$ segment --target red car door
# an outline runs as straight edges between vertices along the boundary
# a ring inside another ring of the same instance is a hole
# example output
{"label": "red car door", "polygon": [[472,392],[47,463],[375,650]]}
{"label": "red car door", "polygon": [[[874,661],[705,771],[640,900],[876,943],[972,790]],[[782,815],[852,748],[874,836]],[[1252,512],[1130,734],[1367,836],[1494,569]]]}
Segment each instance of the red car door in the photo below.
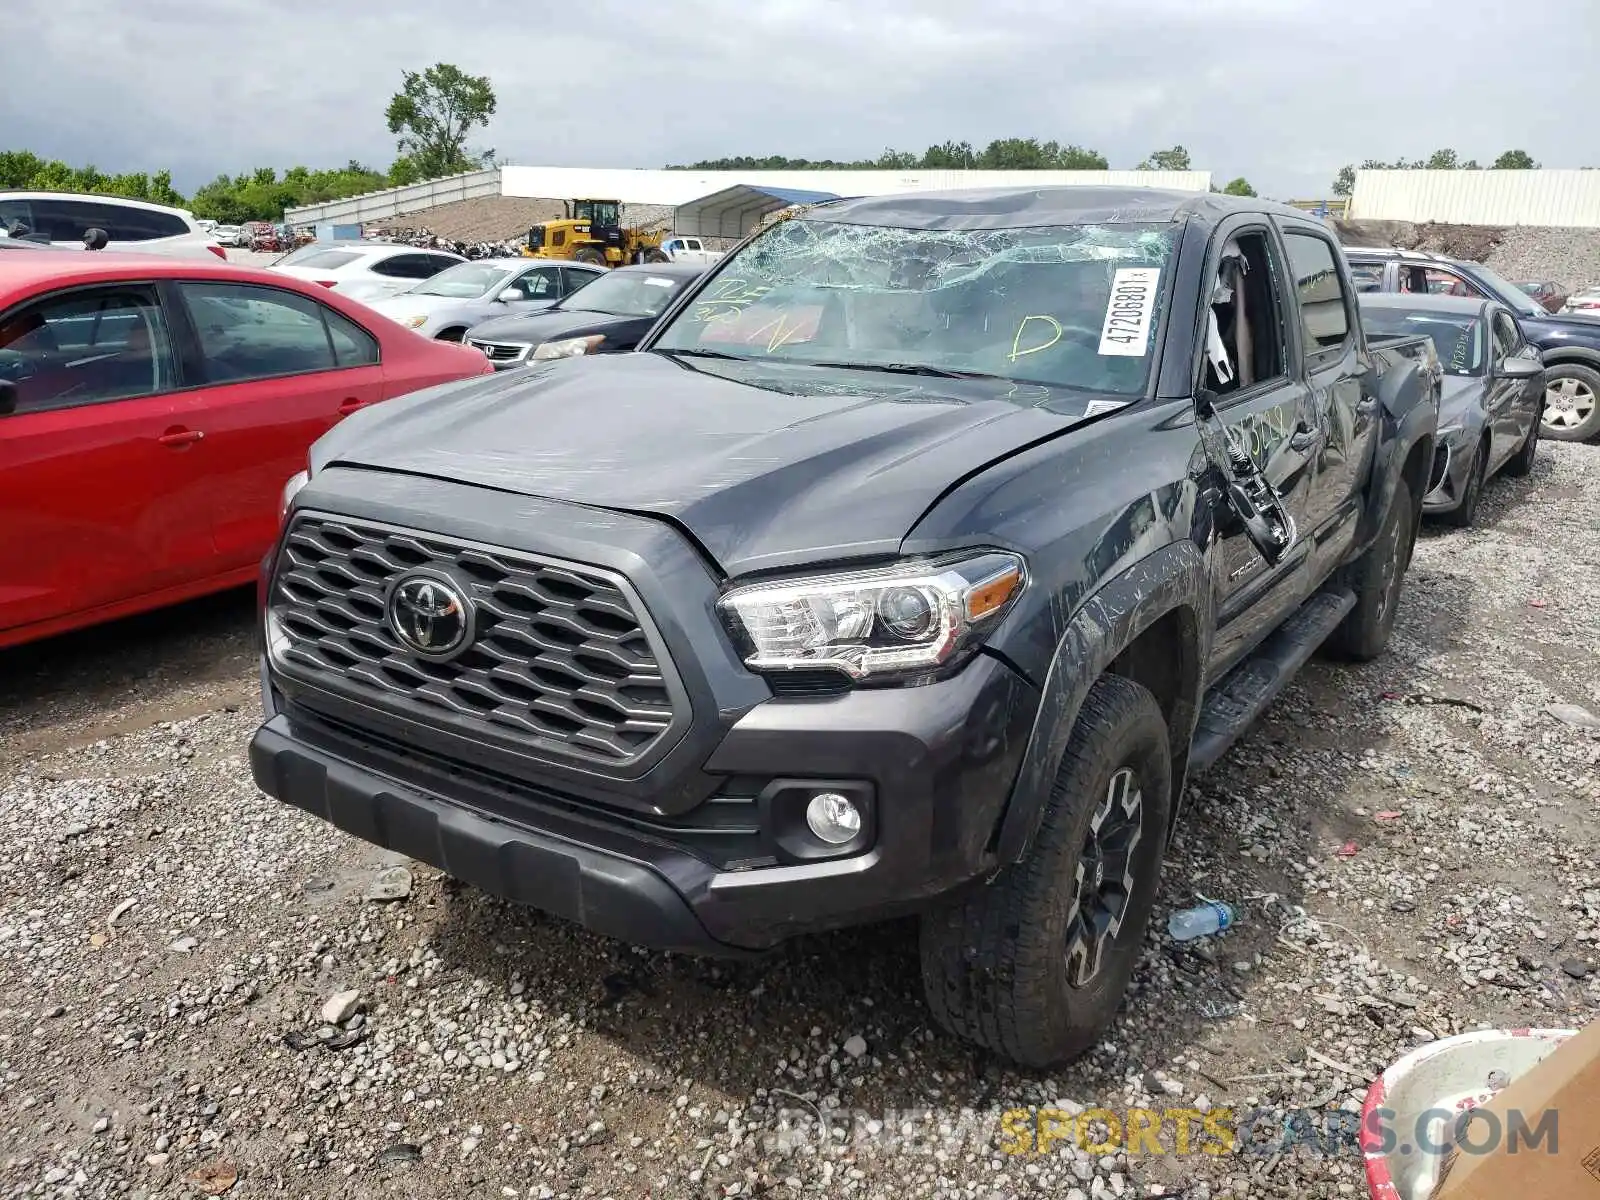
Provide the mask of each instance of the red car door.
{"label": "red car door", "polygon": [[310,445],[344,416],[384,397],[378,342],[370,333],[328,306],[290,289],[252,283],[181,281],[174,287],[194,329],[205,385],[198,394],[197,420],[205,432],[203,451],[209,486],[207,503],[219,563],[224,571],[259,563],[276,536],[278,502],[285,482],[304,467]]}
{"label": "red car door", "polygon": [[155,290],[145,285],[109,284],[77,289],[33,302],[0,317],[0,377],[15,382],[12,411],[0,416],[0,644],[28,639],[25,628],[192,584],[216,573],[191,395],[174,391],[180,382],[168,324]]}

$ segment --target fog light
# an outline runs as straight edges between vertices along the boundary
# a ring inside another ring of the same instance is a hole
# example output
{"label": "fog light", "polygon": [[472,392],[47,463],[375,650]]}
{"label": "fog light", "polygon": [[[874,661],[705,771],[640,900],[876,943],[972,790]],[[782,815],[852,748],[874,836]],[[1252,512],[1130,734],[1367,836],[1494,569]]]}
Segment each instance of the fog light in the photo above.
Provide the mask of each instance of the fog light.
{"label": "fog light", "polygon": [[816,794],[809,802],[806,811],[806,819],[811,832],[821,840],[831,845],[840,845],[848,842],[859,834],[862,824],[861,814],[853,802],[841,794],[828,792]]}

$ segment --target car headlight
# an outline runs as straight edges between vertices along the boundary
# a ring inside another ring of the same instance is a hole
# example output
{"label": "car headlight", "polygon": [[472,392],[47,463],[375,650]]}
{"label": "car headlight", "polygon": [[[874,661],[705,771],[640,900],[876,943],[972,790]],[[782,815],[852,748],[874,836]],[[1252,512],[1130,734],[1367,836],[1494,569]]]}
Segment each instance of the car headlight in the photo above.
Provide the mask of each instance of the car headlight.
{"label": "car headlight", "polygon": [[730,589],[717,604],[748,668],[763,672],[810,668],[835,669],[856,680],[922,673],[955,665],[976,650],[983,635],[999,621],[1025,586],[1025,564],[1018,555],[994,551],[938,559],[910,561],[886,568],[800,579],[757,583]]}
{"label": "car headlight", "polygon": [[540,343],[531,356],[536,361],[581,356],[598,351],[599,346],[605,341],[604,335],[596,335]]}
{"label": "car headlight", "polygon": [[310,475],[309,470],[302,470],[290,478],[284,486],[280,498],[278,517],[280,525],[284,519],[295,496],[309,481]]}
{"label": "car headlight", "polygon": [[428,319],[426,315],[416,315],[404,318],[399,322],[406,327],[412,329],[419,329],[425,324]]}

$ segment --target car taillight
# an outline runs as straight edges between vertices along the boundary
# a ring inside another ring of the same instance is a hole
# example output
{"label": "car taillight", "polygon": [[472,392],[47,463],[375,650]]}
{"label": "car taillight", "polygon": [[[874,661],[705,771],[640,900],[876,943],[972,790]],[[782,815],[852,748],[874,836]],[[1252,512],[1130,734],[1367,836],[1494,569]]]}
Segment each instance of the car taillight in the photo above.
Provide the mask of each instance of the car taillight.
{"label": "car taillight", "polygon": [[215,244],[209,244],[206,248],[218,257],[226,261],[227,256],[225,250],[222,246]]}

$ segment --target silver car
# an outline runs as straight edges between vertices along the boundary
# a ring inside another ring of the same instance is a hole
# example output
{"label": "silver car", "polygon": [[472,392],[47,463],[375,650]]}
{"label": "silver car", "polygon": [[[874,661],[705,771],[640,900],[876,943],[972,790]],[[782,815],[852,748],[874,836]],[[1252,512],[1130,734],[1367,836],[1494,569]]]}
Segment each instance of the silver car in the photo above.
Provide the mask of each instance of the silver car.
{"label": "silver car", "polygon": [[395,295],[367,302],[375,311],[426,336],[443,340],[460,341],[467,327],[492,318],[540,311],[606,273],[606,269],[586,264],[524,258],[480,259],[458,264]]}

